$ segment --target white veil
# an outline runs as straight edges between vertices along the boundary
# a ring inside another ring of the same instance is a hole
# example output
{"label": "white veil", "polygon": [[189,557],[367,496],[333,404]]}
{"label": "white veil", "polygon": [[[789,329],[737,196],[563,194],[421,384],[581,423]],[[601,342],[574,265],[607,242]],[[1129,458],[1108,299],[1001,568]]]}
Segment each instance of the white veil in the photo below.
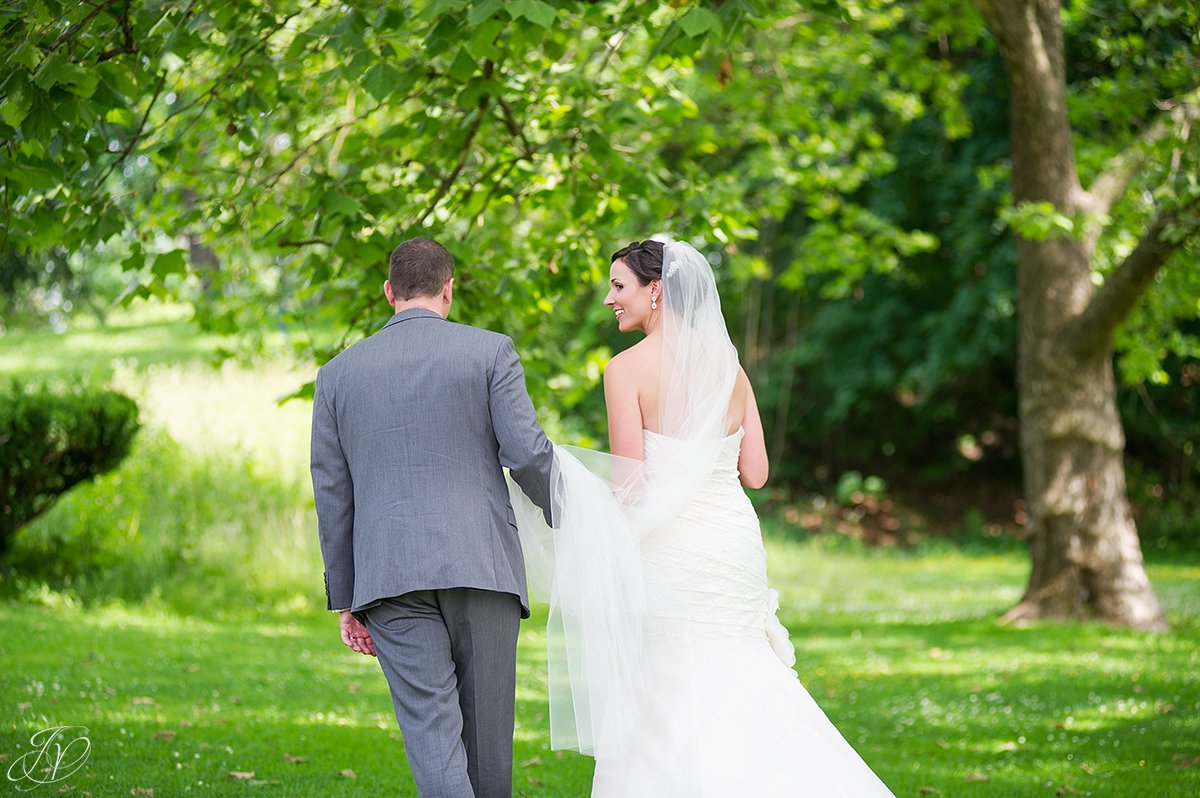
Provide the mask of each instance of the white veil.
{"label": "white veil", "polygon": [[551,500],[556,529],[547,528],[540,512],[510,479],[510,485],[533,595],[550,605],[547,640],[552,748],[604,754],[629,741],[627,732],[636,721],[643,688],[640,661],[646,602],[641,570],[640,540],[677,515],[710,476],[729,431],[729,407],[739,370],[738,356],[726,330],[713,271],[705,257],[686,242],[665,242],[659,314],[663,344],[660,390],[660,437],[653,461],[642,462],[572,447],[556,446]]}

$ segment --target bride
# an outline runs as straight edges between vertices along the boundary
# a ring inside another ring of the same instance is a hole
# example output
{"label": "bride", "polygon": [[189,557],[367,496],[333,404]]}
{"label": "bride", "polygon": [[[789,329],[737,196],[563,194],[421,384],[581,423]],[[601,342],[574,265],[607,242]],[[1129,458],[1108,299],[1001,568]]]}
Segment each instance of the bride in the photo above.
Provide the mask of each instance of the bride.
{"label": "bride", "polygon": [[702,255],[687,243],[647,241],[630,244],[613,255],[607,298],[621,332],[642,331],[646,337],[611,360],[604,377],[612,455],[556,446],[552,530],[514,484],[512,491],[532,589],[551,605],[547,631],[552,748],[572,748],[596,757],[593,798],[726,798],[730,796],[892,796],[839,733],[796,678],[794,648],[776,616],[779,596],[768,587],[759,521],[742,486],[760,488],[767,478],[768,460],[753,391],[726,330],[712,269]]}

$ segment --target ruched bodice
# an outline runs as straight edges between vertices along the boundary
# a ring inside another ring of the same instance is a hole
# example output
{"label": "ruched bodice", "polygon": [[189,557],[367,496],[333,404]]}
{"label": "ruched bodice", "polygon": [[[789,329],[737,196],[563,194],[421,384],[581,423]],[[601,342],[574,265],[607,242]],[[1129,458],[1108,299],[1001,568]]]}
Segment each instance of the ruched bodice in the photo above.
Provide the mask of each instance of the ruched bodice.
{"label": "ruched bodice", "polygon": [[[743,429],[723,439],[709,476],[674,519],[648,533],[642,542],[643,574],[646,579],[648,615],[645,625],[646,634],[739,635],[764,638],[769,604],[764,551],[758,519],[739,479],[738,462]],[[653,476],[657,464],[679,462],[671,449],[681,444],[669,438],[646,430],[644,437],[647,469]],[[654,497],[652,476],[648,497]]]}

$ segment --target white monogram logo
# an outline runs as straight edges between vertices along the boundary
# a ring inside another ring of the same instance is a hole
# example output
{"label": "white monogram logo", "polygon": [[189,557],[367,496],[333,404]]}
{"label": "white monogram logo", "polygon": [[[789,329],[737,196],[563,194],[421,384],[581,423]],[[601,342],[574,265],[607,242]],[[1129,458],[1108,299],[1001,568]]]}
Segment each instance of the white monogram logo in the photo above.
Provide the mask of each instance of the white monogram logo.
{"label": "white monogram logo", "polygon": [[[35,748],[14,761],[6,774],[10,781],[17,782],[17,789],[24,791],[64,779],[82,767],[90,753],[91,743],[87,736],[88,729],[80,726],[53,726],[35,733],[29,740]],[[27,787],[21,782],[29,782]]]}

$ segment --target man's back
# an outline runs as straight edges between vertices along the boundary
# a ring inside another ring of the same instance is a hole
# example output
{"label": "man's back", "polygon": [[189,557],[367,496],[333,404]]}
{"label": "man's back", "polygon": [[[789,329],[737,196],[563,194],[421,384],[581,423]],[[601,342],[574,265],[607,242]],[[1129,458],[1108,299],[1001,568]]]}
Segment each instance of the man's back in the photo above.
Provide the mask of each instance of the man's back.
{"label": "man's back", "polygon": [[380,332],[342,352],[319,371],[314,394],[311,464],[328,607],[339,612],[342,642],[354,651],[376,656],[388,683],[409,766],[422,798],[511,798],[517,638],[522,615],[528,615],[523,561],[502,467],[507,467],[523,491],[546,510],[554,450],[538,424],[515,350],[508,337],[445,321],[453,300],[454,262],[447,248],[425,237],[404,240],[391,254],[382,293],[396,312]]}
{"label": "man's back", "polygon": [[524,490],[545,508],[553,449],[538,424],[511,340],[499,334],[449,322],[430,310],[414,309],[396,314],[382,330],[338,355],[319,371],[314,402],[312,466],[330,610],[347,606],[359,610],[380,599],[420,590],[466,587],[513,593],[527,609],[523,560],[501,465],[508,466]]}

